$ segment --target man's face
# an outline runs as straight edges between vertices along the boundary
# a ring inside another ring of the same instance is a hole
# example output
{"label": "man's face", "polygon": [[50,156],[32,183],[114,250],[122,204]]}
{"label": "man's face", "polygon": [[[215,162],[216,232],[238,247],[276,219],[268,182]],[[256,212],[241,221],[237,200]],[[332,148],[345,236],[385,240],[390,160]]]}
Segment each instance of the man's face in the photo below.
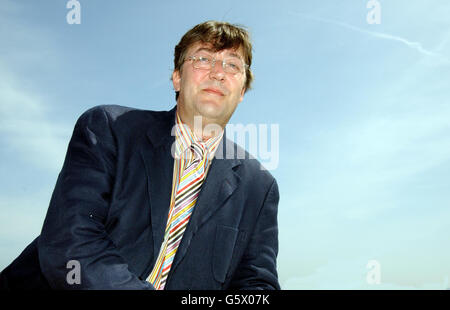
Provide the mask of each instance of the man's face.
{"label": "man's face", "polygon": [[[210,44],[198,42],[189,47],[186,54],[186,59],[181,68],[181,71],[174,71],[172,77],[174,89],[179,92],[178,105],[178,109],[181,117],[184,122],[191,123],[194,117],[198,115],[203,117],[203,122],[219,124],[223,128],[231,117],[236,107],[243,99],[245,90],[244,86],[246,78],[245,68],[242,73],[231,74],[224,71],[222,65],[222,60],[237,57],[243,59],[243,55],[241,49],[225,49],[218,52],[214,52]],[[208,69],[198,69],[193,66],[192,60],[188,60],[190,56],[207,56],[217,59],[214,68]]]}

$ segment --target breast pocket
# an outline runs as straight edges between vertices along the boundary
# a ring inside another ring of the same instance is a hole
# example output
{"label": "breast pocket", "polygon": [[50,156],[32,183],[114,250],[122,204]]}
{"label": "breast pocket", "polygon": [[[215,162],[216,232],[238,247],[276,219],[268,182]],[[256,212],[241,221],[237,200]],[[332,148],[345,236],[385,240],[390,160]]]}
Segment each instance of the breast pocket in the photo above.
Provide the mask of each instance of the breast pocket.
{"label": "breast pocket", "polygon": [[239,230],[236,228],[231,227],[222,225],[217,225],[214,245],[213,254],[212,267],[213,271],[213,275],[216,281],[223,283],[226,278],[227,272],[229,269],[233,253]]}

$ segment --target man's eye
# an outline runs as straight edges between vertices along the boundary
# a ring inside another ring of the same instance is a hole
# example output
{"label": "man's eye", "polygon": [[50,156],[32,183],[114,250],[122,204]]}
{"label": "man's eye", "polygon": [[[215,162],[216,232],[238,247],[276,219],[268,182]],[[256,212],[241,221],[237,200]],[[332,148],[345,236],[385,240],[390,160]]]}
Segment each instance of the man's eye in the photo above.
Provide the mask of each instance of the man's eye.
{"label": "man's eye", "polygon": [[210,58],[204,57],[198,57],[199,62],[204,63],[208,63],[210,62]]}
{"label": "man's eye", "polygon": [[240,64],[236,62],[227,62],[227,65],[231,68],[235,70],[240,70],[241,68]]}

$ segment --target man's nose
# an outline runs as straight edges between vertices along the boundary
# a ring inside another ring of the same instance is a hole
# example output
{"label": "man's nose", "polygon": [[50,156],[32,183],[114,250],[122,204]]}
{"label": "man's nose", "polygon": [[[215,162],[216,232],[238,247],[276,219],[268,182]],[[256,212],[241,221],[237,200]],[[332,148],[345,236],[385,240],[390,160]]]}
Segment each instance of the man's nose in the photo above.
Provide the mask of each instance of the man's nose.
{"label": "man's nose", "polygon": [[222,80],[225,77],[225,73],[223,68],[223,64],[222,60],[214,60],[212,64],[212,68],[210,70],[210,75],[213,79],[214,78]]}

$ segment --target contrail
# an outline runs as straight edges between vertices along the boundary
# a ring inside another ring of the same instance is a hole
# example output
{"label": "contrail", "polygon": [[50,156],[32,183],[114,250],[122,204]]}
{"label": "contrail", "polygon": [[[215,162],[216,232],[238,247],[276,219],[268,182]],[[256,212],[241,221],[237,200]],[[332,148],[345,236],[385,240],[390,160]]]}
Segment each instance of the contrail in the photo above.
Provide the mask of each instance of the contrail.
{"label": "contrail", "polygon": [[378,38],[396,41],[400,42],[411,48],[416,50],[420,53],[428,56],[442,58],[445,62],[450,63],[450,61],[441,54],[426,49],[418,42],[413,42],[401,37],[379,32],[371,31],[356,27],[352,25],[342,22],[323,18],[311,16],[295,12],[288,12],[293,15],[294,15],[308,19],[326,23],[336,25],[352,30],[365,34]]}

